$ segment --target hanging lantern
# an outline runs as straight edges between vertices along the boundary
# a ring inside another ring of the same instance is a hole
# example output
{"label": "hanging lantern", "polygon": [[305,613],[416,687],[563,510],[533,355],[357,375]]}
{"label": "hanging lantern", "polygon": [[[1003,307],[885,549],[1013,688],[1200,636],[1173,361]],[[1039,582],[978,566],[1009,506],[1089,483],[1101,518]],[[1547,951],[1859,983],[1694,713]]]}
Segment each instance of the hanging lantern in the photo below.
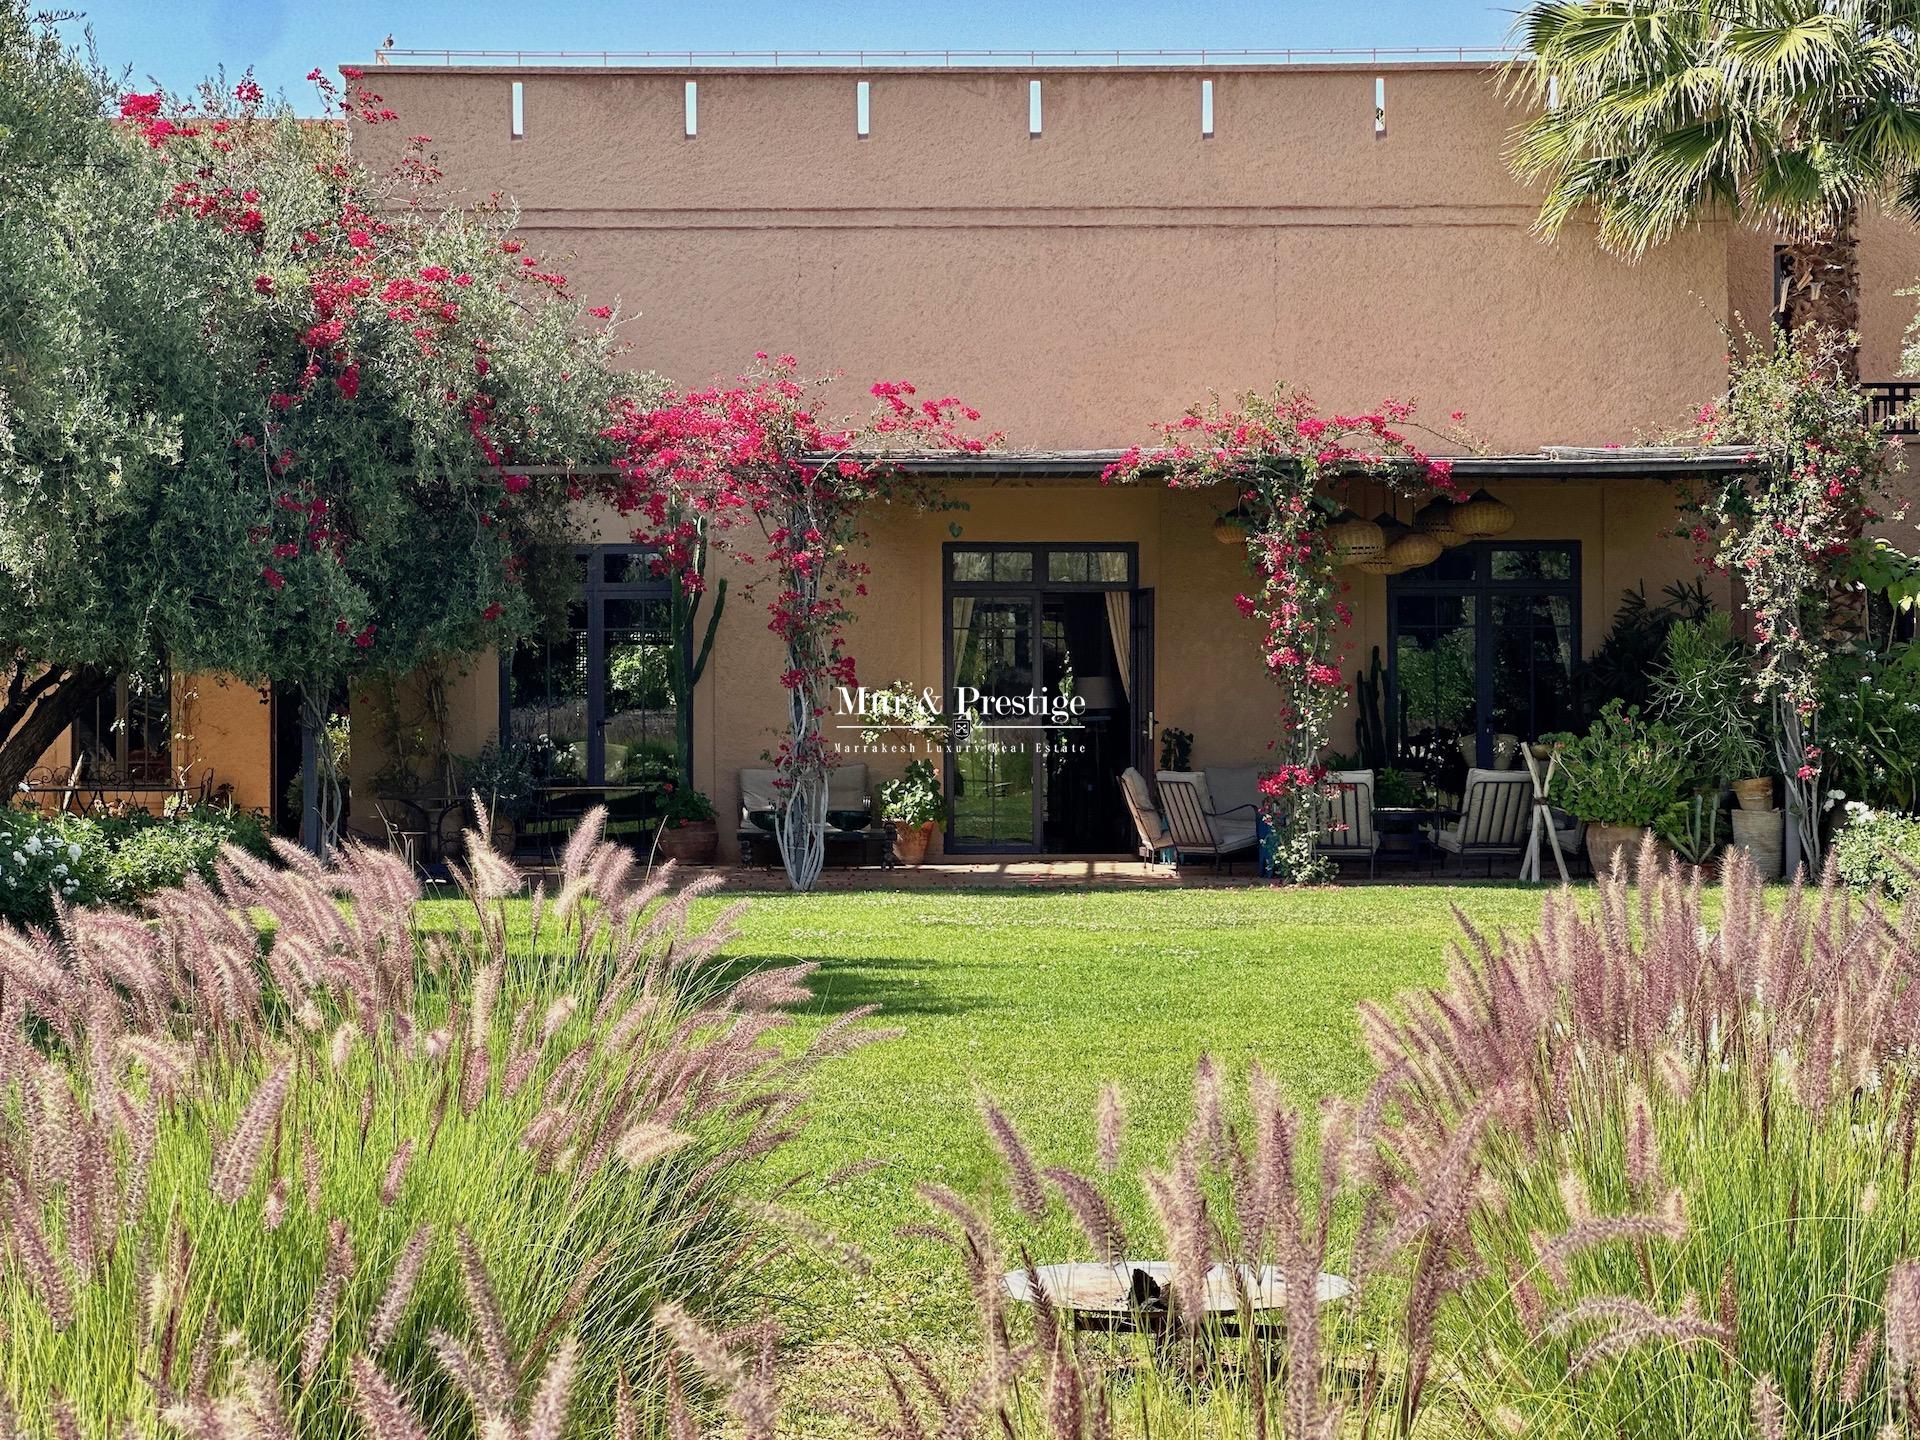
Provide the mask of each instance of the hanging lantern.
{"label": "hanging lantern", "polygon": [[1453,507],[1453,528],[1461,534],[1473,539],[1488,538],[1503,534],[1514,526],[1516,517],[1509,506],[1481,487],[1469,499]]}
{"label": "hanging lantern", "polygon": [[1445,549],[1438,539],[1418,527],[1407,527],[1401,535],[1389,543],[1384,557],[1394,563],[1399,570],[1411,570],[1427,565],[1439,557]]}
{"label": "hanging lantern", "polygon": [[1236,508],[1219,514],[1213,522],[1212,531],[1214,538],[1223,545],[1245,545],[1250,527],[1245,510]]}
{"label": "hanging lantern", "polygon": [[1379,525],[1364,519],[1344,508],[1324,529],[1323,533],[1336,566],[1359,564],[1379,558],[1385,547],[1385,538]]}
{"label": "hanging lantern", "polygon": [[1438,541],[1441,546],[1448,549],[1467,543],[1469,538],[1455,527],[1454,518],[1455,504],[1443,497],[1436,497],[1414,513],[1414,521],[1416,529]]}
{"label": "hanging lantern", "polygon": [[1395,575],[1413,567],[1393,557],[1394,547],[1412,534],[1409,528],[1388,512],[1383,511],[1370,523],[1382,534],[1383,542],[1380,552],[1356,563],[1358,568],[1368,574]]}

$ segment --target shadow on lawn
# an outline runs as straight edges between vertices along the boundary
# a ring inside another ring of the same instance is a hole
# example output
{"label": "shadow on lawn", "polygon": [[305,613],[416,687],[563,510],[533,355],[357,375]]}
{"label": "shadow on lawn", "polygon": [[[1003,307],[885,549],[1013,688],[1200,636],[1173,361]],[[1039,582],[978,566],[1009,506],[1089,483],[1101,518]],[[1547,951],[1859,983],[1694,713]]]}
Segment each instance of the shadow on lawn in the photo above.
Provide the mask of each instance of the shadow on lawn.
{"label": "shadow on lawn", "polygon": [[[873,957],[836,958],[785,953],[748,952],[730,955],[709,972],[715,979],[729,985],[755,971],[805,962],[818,964],[807,984],[814,998],[797,1013],[831,1018],[864,1005],[880,1006],[880,1023],[894,1022],[911,1015],[958,1015],[974,1007],[943,986],[935,987],[921,978],[929,965],[927,957]],[[943,974],[978,967],[945,956],[938,964]]]}

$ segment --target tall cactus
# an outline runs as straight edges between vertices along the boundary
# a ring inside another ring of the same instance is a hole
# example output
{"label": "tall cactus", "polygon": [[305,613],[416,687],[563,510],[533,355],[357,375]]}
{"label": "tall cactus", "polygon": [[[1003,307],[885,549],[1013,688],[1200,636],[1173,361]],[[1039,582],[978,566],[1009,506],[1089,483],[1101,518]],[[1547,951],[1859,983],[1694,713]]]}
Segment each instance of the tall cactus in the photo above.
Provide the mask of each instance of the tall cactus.
{"label": "tall cactus", "polygon": [[[686,585],[683,571],[674,570],[670,588],[671,635],[675,638],[670,684],[675,698],[676,724],[676,744],[682,783],[693,787],[693,696],[709,659],[726,600],[728,580],[721,578],[713,590],[713,605],[697,650],[692,643],[693,630],[707,595],[705,587],[693,589]],[[705,520],[698,520],[691,571],[704,579],[708,554]]]}
{"label": "tall cactus", "polygon": [[1356,741],[1363,767],[1378,772],[1388,767],[1389,756],[1384,719],[1384,670],[1379,646],[1372,648],[1370,668],[1364,675],[1356,671],[1355,692],[1358,708],[1356,723]]}

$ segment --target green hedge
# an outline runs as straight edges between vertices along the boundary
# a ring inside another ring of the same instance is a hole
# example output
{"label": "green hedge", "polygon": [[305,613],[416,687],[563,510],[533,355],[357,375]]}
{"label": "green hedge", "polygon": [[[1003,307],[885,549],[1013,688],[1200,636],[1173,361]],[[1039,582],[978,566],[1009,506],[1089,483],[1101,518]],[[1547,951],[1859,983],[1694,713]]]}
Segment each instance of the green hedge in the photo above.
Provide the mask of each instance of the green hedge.
{"label": "green hedge", "polygon": [[180,883],[190,872],[209,878],[221,846],[230,842],[262,857],[270,852],[264,822],[250,813],[222,807],[196,806],[162,817],[139,811],[126,816],[49,816],[32,810],[0,810],[0,918],[18,923],[43,923],[52,917],[54,893],[76,904],[131,904],[160,889]]}

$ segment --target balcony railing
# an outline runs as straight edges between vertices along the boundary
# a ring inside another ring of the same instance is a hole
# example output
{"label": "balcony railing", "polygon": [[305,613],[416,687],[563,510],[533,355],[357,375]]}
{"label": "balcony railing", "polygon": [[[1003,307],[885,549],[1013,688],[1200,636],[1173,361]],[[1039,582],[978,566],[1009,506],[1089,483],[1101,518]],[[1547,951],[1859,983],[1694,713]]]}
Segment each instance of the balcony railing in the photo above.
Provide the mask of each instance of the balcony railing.
{"label": "balcony railing", "polygon": [[1920,436],[1920,409],[1916,409],[1916,400],[1920,400],[1920,382],[1911,381],[1864,382],[1861,388],[1867,393],[1870,418],[1876,422],[1887,422],[1887,433],[1904,436]]}

